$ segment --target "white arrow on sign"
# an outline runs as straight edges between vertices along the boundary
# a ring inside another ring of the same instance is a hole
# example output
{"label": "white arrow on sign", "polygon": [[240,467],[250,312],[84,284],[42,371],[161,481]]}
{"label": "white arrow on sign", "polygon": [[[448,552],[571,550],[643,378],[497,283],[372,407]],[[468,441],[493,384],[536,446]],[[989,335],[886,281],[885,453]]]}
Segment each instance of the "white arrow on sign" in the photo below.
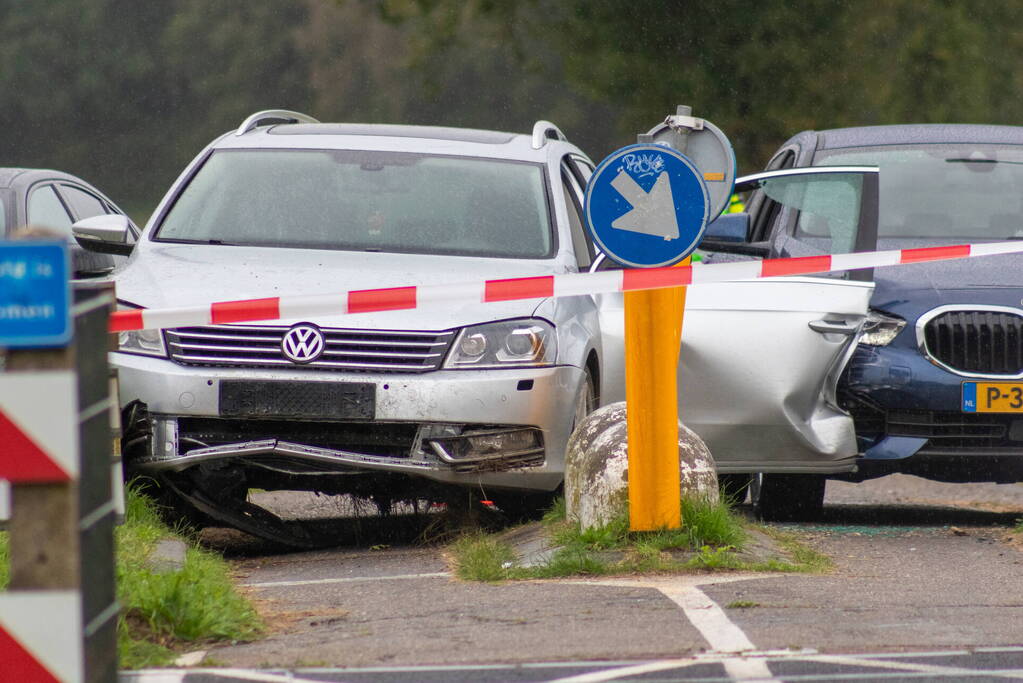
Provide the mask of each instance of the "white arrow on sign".
{"label": "white arrow on sign", "polygon": [[662,171],[658,176],[650,192],[646,193],[624,169],[620,169],[618,174],[610,183],[613,188],[632,205],[633,209],[612,221],[611,228],[662,237],[666,241],[679,239],[679,231],[670,181],[667,173]]}

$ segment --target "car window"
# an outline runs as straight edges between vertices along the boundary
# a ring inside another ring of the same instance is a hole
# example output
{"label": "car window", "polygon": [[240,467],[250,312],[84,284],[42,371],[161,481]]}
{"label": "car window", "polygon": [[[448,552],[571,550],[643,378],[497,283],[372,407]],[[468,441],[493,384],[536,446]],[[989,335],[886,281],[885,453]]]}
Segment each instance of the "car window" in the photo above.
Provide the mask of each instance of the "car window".
{"label": "car window", "polygon": [[47,184],[37,187],[31,192],[28,203],[27,219],[29,224],[57,229],[69,235],[72,222],[71,218],[52,185]]}
{"label": "car window", "polygon": [[774,231],[770,236],[771,255],[787,257],[857,252],[871,250],[876,246],[877,181],[878,171],[876,167],[859,166],[831,170],[817,169],[794,169],[763,173],[745,178],[736,187],[742,190],[754,190],[762,194],[766,206],[777,213],[776,225],[792,225],[786,232]]}
{"label": "car window", "polygon": [[825,253],[850,253],[854,250],[859,214],[863,177],[857,174],[835,174],[807,182],[805,178],[793,177],[775,179],[764,183],[763,188],[766,195],[782,205],[799,211],[794,230],[795,237]]}
{"label": "car window", "polygon": [[[761,191],[754,191],[744,202],[753,218],[751,226],[752,241],[763,241],[770,238],[781,215],[781,206]],[[785,149],[774,156],[766,166],[766,170],[777,170],[793,168],[796,158],[796,151],[792,149]]]}
{"label": "car window", "polygon": [[582,193],[581,189],[572,177],[566,163],[562,163],[562,184],[566,208],[568,215],[573,247],[578,267],[582,270],[588,268],[592,262],[594,249],[581,216],[582,206]]}
{"label": "car window", "polygon": [[514,161],[404,153],[339,150],[221,150],[213,153],[177,199],[159,228],[155,239],[203,243],[521,258],[546,258],[553,255],[554,246],[543,165]]}
{"label": "car window", "polygon": [[975,241],[1012,239],[1023,237],[1023,147],[1014,145],[958,144],[927,144],[819,151],[814,161],[816,165],[875,164],[881,168],[880,183],[879,236],[883,248],[894,248],[906,243],[948,244]]}
{"label": "car window", "polygon": [[77,187],[66,184],[60,184],[60,192],[66,201],[67,200],[79,220],[105,214],[111,213],[100,199],[91,193]]}

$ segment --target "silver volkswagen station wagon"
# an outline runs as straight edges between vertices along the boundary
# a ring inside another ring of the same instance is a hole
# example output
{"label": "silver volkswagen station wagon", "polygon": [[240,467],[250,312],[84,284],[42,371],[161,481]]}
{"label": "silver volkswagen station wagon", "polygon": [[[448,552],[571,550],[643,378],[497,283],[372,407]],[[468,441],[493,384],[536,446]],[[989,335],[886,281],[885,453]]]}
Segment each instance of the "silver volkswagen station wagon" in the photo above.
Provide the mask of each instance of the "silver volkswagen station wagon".
{"label": "silver volkswagen station wagon", "polygon": [[[119,351],[113,355],[126,405],[123,450],[128,470],[155,478],[182,505],[259,534],[272,533],[275,522],[245,500],[249,488],[304,490],[369,497],[385,510],[399,500],[443,500],[470,487],[512,515],[542,508],[562,483],[564,450],[574,422],[598,402],[601,353],[596,304],[590,296],[439,308],[121,333]],[[203,150],[179,177],[157,209],[129,262],[115,277],[122,307],[168,308],[229,300],[553,274],[586,270],[594,256],[578,214],[592,162],[551,123],[538,121],[531,135],[434,127],[326,124],[292,111],[259,112]]]}

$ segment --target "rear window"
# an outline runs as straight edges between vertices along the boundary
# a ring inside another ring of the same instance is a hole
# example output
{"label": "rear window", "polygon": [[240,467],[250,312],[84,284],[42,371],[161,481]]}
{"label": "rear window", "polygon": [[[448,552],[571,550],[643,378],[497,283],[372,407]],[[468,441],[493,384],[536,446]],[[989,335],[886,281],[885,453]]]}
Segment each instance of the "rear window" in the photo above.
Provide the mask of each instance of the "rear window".
{"label": "rear window", "polygon": [[159,228],[155,239],[178,242],[522,258],[549,258],[554,247],[542,165],[498,160],[368,151],[304,150],[220,150],[211,155],[178,198]]}

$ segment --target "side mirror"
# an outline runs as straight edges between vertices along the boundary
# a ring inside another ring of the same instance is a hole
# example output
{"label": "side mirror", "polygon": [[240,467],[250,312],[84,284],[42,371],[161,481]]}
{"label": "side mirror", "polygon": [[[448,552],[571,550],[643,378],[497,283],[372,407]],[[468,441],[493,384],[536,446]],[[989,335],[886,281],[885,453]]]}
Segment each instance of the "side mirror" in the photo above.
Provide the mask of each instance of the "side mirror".
{"label": "side mirror", "polygon": [[750,216],[746,213],[722,214],[715,220],[708,224],[699,248],[704,251],[726,253],[746,256],[763,257],[769,256],[771,252],[771,242],[748,242]]}
{"label": "side mirror", "polygon": [[127,256],[132,252],[134,245],[128,240],[131,233],[131,223],[127,216],[115,214],[97,216],[81,220],[73,224],[72,229],[73,236],[81,247],[92,252]]}
{"label": "side mirror", "polygon": [[748,213],[733,213],[731,214],[723,214],[707,225],[704,235],[704,240],[711,240],[717,242],[724,242],[739,243],[746,242],[749,229],[750,218]]}

